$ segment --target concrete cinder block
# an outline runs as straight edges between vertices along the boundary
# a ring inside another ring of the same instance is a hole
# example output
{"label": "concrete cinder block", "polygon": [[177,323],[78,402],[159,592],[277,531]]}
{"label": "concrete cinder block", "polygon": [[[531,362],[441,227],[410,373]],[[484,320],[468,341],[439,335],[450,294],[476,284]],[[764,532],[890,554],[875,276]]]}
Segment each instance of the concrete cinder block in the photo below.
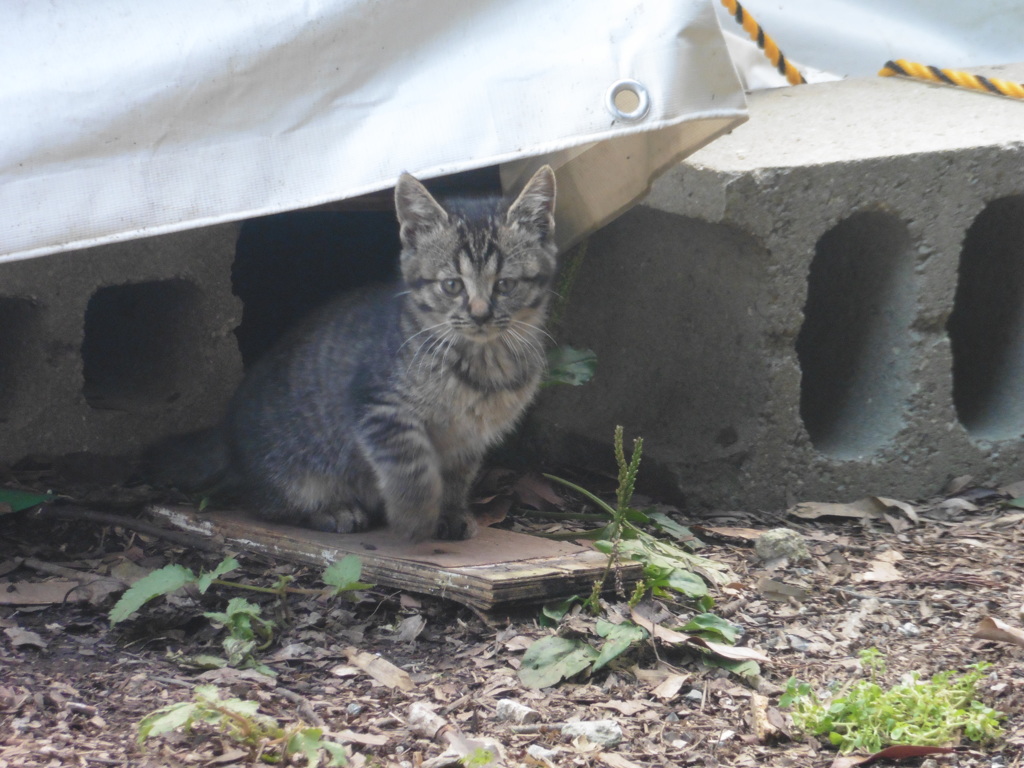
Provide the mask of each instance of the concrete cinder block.
{"label": "concrete cinder block", "polygon": [[59,455],[83,451],[112,455],[130,454],[160,435],[215,422],[240,379],[242,367],[234,332],[241,315],[241,302],[231,293],[231,271],[238,231],[236,224],[219,226],[102,246],[84,250],[0,265],[0,462],[12,462],[30,454]]}
{"label": "concrete cinder block", "polygon": [[[935,493],[951,475],[972,474],[981,482],[1016,481],[1024,475],[1024,115],[1020,101],[904,79],[875,78],[753,93],[750,121],[658,179],[644,203],[592,237],[557,335],[562,340],[597,351],[598,376],[586,387],[548,389],[531,420],[532,430],[543,451],[565,461],[608,462],[614,424],[645,438],[644,478],[700,507],[777,508],[798,499],[849,500],[869,493],[914,498]],[[1023,80],[1024,65],[989,71],[999,78]]]}

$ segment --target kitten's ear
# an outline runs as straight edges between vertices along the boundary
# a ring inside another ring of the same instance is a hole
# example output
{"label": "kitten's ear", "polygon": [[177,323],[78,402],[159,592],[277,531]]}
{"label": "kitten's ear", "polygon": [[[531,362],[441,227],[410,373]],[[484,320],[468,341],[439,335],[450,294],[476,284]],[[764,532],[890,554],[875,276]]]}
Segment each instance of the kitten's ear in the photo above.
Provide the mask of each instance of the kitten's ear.
{"label": "kitten's ear", "polygon": [[395,201],[397,217],[400,224],[400,239],[404,247],[414,247],[417,234],[445,225],[448,221],[448,215],[422,184],[408,173],[404,173],[399,177],[395,190]]}
{"label": "kitten's ear", "polygon": [[555,176],[550,166],[546,165],[538,170],[526,185],[508,211],[507,220],[509,224],[518,223],[540,233],[543,239],[550,237],[554,230]]}

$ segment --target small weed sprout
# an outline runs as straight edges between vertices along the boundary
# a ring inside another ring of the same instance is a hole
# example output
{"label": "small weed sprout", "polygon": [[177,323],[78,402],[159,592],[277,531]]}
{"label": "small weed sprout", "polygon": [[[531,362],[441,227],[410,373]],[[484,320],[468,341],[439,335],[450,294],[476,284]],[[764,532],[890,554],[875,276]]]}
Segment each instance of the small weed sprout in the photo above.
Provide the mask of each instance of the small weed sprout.
{"label": "small weed sprout", "polygon": [[[349,555],[327,566],[321,578],[327,587],[320,589],[303,589],[289,586],[292,580],[291,576],[281,576],[273,587],[262,587],[220,578],[240,567],[235,558],[226,558],[211,571],[197,575],[190,569],[180,565],[172,564],[151,572],[129,587],[109,612],[110,626],[120,623],[151,601],[186,587],[192,587],[204,595],[214,585],[237,588],[276,596],[281,600],[288,594],[325,595],[332,596],[372,586],[360,581],[361,563],[355,555]],[[225,657],[203,654],[181,660],[203,667],[219,667],[250,668],[272,676],[273,670],[257,661],[256,653],[267,649],[273,641],[273,622],[263,617],[261,607],[243,598],[232,598],[223,612],[207,612],[202,614],[215,625],[226,629],[227,635],[223,642]]]}
{"label": "small weed sprout", "polygon": [[[629,598],[630,605],[634,605],[649,593],[663,598],[675,592],[697,600],[706,599],[705,609],[711,605],[705,580],[714,584],[723,584],[735,578],[724,565],[685,551],[674,542],[654,536],[639,526],[650,524],[682,543],[696,541],[689,530],[662,514],[648,510],[642,511],[631,507],[644,444],[641,437],[636,439],[629,459],[625,454],[622,426],[617,426],[614,435],[615,457],[618,471],[615,507],[577,484],[553,475],[544,476],[565,486],[587,498],[608,516],[609,522],[602,528],[586,534],[586,538],[595,538],[595,547],[609,556],[608,566],[596,582],[589,597],[583,602],[594,614],[600,611],[600,596],[606,585],[608,576],[623,558],[639,561],[644,564],[644,579]],[[621,583],[617,585],[619,593],[624,594]]]}
{"label": "small weed sprout", "polygon": [[191,731],[202,725],[213,727],[241,746],[250,750],[252,759],[275,764],[288,764],[292,756],[300,755],[306,758],[306,765],[310,768],[320,765],[322,753],[326,752],[329,758],[328,766],[343,766],[347,764],[347,750],[342,744],[323,738],[322,729],[298,724],[284,728],[276,720],[259,712],[257,702],[233,698],[223,699],[215,685],[197,685],[193,691],[193,700],[166,705],[146,715],[138,725],[137,742],[143,746],[149,738],[181,729]]}
{"label": "small weed sprout", "polygon": [[[611,573],[615,572],[617,593],[626,597],[618,566],[623,559],[641,561],[644,567],[644,577],[629,596],[629,606],[633,607],[648,594],[665,597],[677,592],[694,599],[703,612],[693,618],[682,630],[719,642],[734,644],[738,637],[738,628],[706,611],[713,605],[705,579],[714,584],[726,582],[734,578],[725,566],[684,551],[676,543],[656,537],[639,526],[650,525],[682,543],[696,541],[687,529],[664,514],[651,510],[641,511],[631,507],[642,455],[643,440],[637,437],[627,459],[622,426],[617,426],[614,435],[614,451],[618,472],[614,506],[579,485],[553,475],[544,476],[579,493],[601,509],[608,521],[602,528],[581,534],[577,537],[595,539],[594,547],[608,555],[607,565],[594,583],[589,596],[580,602],[591,614],[599,615],[603,609],[601,598]],[[580,637],[547,636],[533,643],[523,657],[518,677],[529,687],[544,688],[584,672],[593,673],[649,637],[648,631],[629,620],[611,620],[597,618],[594,633],[603,640],[599,650]],[[541,622],[549,626],[557,625],[570,608],[575,598],[543,607]],[[750,661],[744,669],[735,664],[738,673],[756,673],[756,664]],[[729,661],[722,659],[720,665],[728,667]]]}

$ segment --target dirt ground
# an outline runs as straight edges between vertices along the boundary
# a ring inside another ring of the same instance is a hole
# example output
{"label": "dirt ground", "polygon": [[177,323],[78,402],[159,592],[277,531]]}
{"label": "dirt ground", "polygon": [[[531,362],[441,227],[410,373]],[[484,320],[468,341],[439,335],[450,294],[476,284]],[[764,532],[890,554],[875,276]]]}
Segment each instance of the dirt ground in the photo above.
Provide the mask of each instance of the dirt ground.
{"label": "dirt ground", "polygon": [[[209,570],[227,554],[236,554],[243,567],[232,576],[252,584],[271,585],[281,573],[294,575],[296,587],[320,587],[317,571],[246,554],[197,551],[180,542],[101,519],[67,519],[30,510],[2,515],[0,570],[0,768],[48,766],[234,766],[266,764],[208,725],[154,737],[141,747],[136,739],[140,719],[158,707],[190,699],[197,682],[213,683],[227,696],[250,700],[281,724],[320,725],[332,739],[349,745],[351,765],[433,767],[451,763],[443,753],[485,739],[499,747],[506,765],[609,766],[830,766],[837,753],[825,744],[788,739],[786,716],[774,707],[790,675],[819,686],[861,678],[856,651],[874,646],[886,655],[889,683],[911,669],[929,675],[983,661],[993,664],[980,689],[985,702],[1006,713],[1005,736],[994,744],[905,761],[905,765],[1018,767],[1024,758],[1024,665],[1020,645],[972,637],[982,620],[992,616],[1015,628],[1024,623],[1024,550],[1020,547],[1024,511],[1005,503],[1017,493],[975,488],[966,480],[933,498],[900,505],[887,500],[842,507],[805,506],[794,513],[722,512],[696,520],[674,515],[705,543],[699,554],[730,566],[736,581],[713,590],[716,614],[742,627],[741,645],[764,653],[760,679],[746,680],[707,664],[691,646],[642,641],[596,674],[538,690],[525,687],[516,674],[527,646],[548,635],[593,636],[594,617],[571,613],[557,629],[542,624],[537,606],[510,616],[484,616],[446,601],[368,588],[349,599],[295,594],[282,605],[275,596],[251,596],[277,624],[272,643],[259,657],[277,676],[236,669],[201,670],[187,663],[197,653],[221,653],[222,632],[201,616],[240,594],[228,587],[158,599],[112,630],[107,615],[126,580],[172,562]],[[809,561],[764,563],[751,544],[759,531],[782,526],[799,531],[811,552]],[[622,740],[607,744],[562,733],[564,722],[612,720]],[[653,606],[667,627],[679,627],[695,612],[687,601],[662,600]],[[426,703],[447,726],[432,739],[409,715],[414,702]],[[31,472],[7,473],[3,486],[52,487],[52,471],[37,467]],[[551,532],[567,525],[513,511],[501,525]],[[510,699],[534,711],[523,723],[497,717]],[[111,501],[81,495],[79,506],[111,512]],[[609,594],[607,614],[623,613],[622,599]],[[563,509],[582,509],[581,503],[567,499]]]}

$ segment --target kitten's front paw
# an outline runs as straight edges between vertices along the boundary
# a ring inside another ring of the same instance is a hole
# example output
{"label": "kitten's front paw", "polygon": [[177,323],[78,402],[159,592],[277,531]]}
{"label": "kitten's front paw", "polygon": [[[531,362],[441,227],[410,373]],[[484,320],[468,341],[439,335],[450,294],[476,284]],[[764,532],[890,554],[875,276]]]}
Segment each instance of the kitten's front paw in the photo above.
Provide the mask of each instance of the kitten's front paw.
{"label": "kitten's front paw", "polygon": [[309,526],[316,530],[334,533],[351,533],[366,530],[371,527],[371,518],[364,510],[357,508],[340,508],[311,513],[309,517]]}
{"label": "kitten's front paw", "polygon": [[474,537],[478,531],[478,525],[474,516],[467,511],[460,510],[443,513],[438,523],[436,537],[441,540],[464,540]]}

